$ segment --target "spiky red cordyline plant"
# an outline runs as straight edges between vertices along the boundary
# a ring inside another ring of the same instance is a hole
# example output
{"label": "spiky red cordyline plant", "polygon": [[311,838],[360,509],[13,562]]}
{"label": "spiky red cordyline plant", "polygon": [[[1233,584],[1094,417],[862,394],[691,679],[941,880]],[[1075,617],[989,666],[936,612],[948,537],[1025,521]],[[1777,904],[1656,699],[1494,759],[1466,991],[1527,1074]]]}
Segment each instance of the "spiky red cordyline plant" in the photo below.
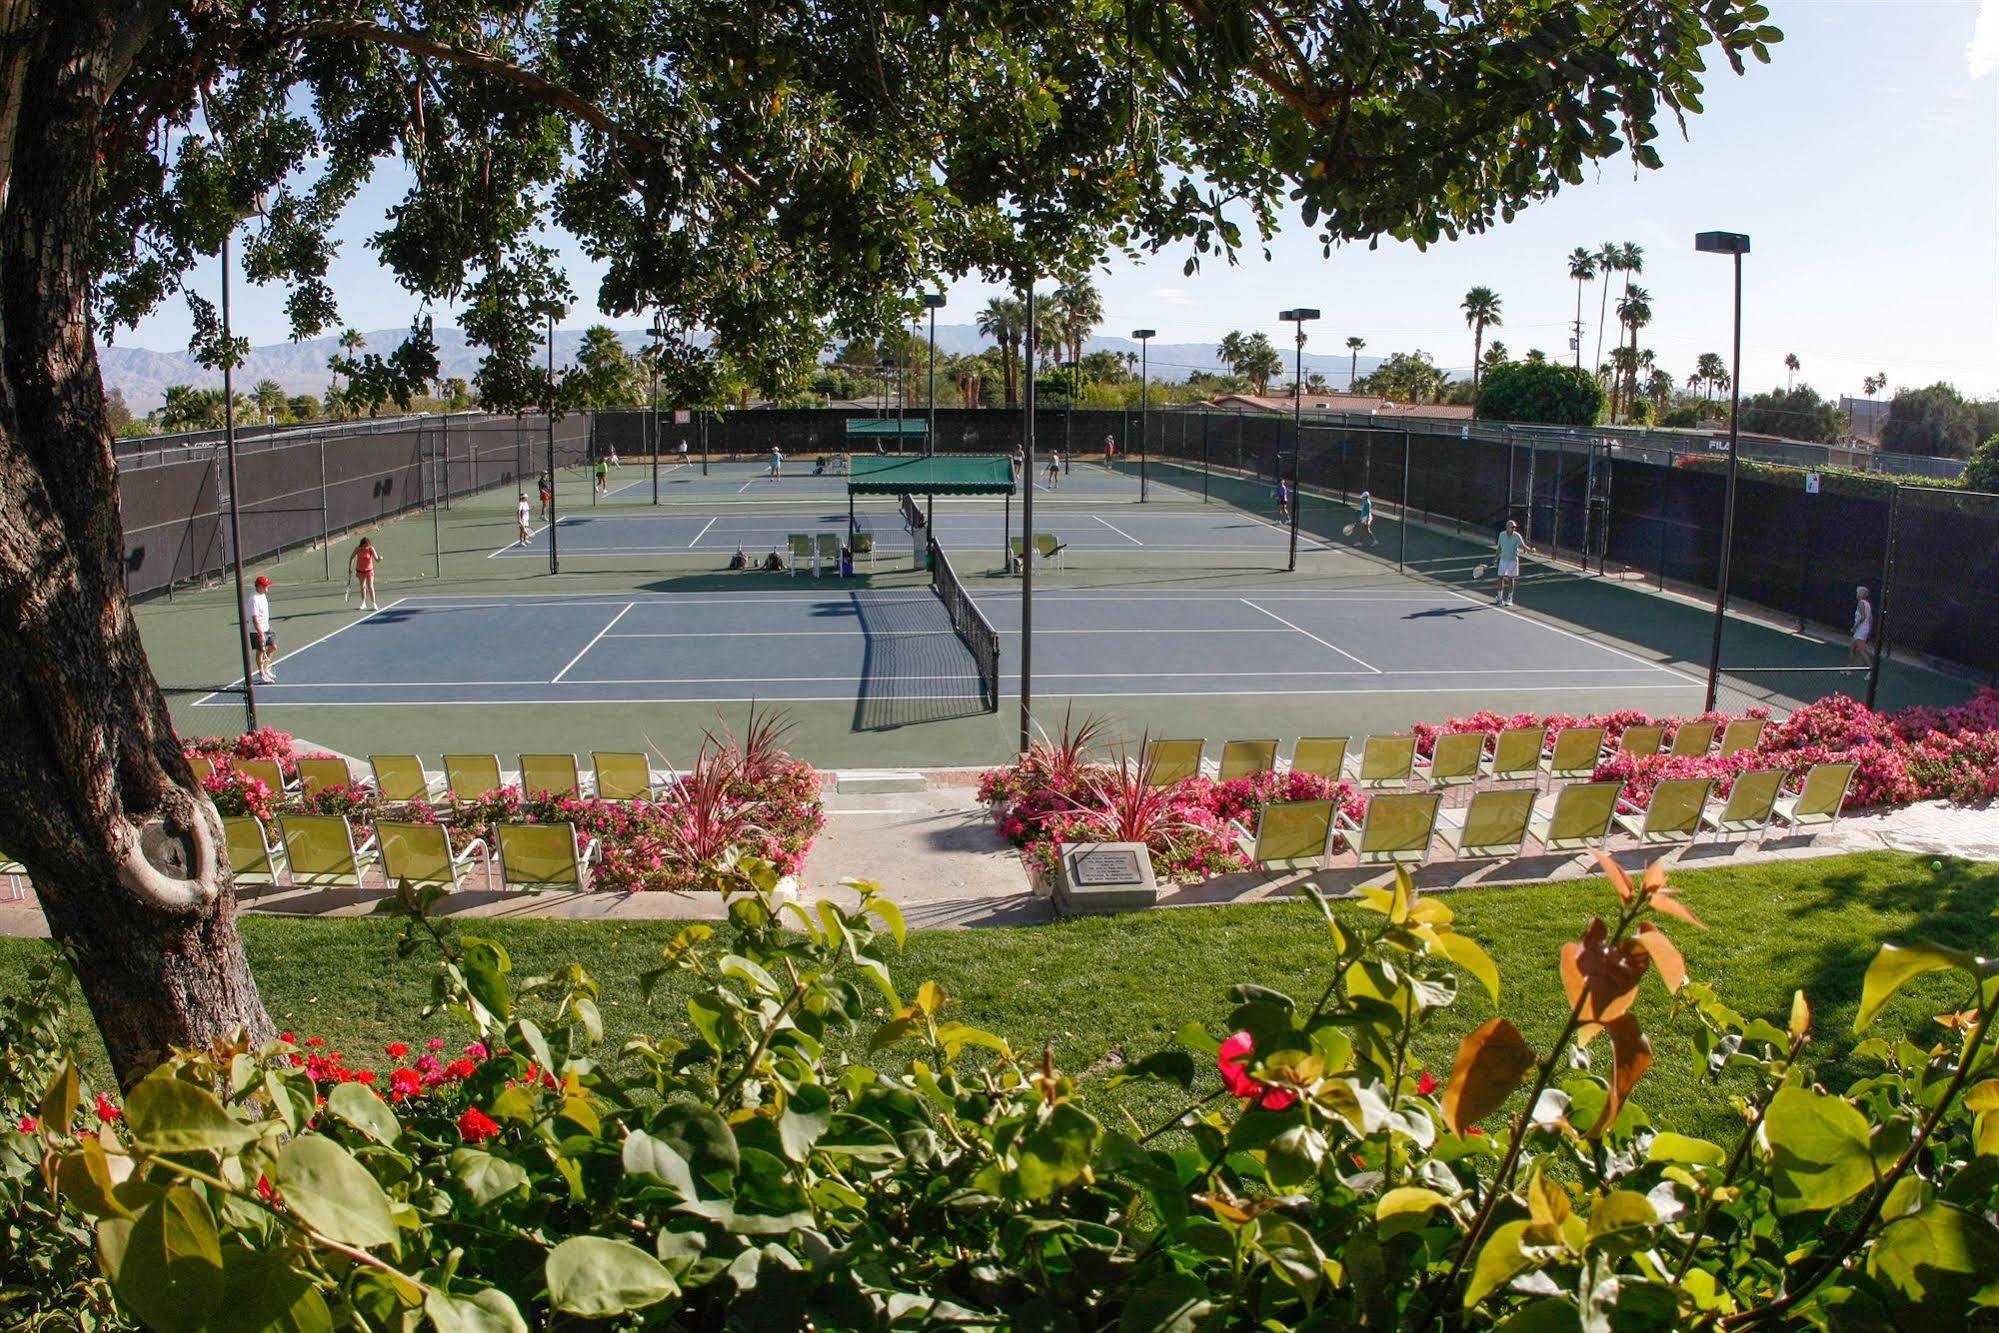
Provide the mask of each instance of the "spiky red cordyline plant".
{"label": "spiky red cordyline plant", "polygon": [[691,770],[669,785],[661,803],[672,816],[663,822],[665,839],[671,855],[694,866],[715,864],[750,831],[758,828],[750,819],[761,803],[739,799],[737,793],[742,774],[740,753],[711,739],[705,740]]}
{"label": "spiky red cordyline plant", "polygon": [[749,705],[744,732],[740,740],[725,725],[720,736],[712,731],[704,732],[704,748],[711,746],[718,752],[731,754],[735,757],[737,778],[752,784],[762,784],[782,776],[793,762],[785,747],[796,727],[782,711],[760,710],[754,701]]}
{"label": "spiky red cordyline plant", "polygon": [[1092,762],[1090,756],[1107,728],[1104,719],[1089,716],[1079,722],[1074,719],[1072,704],[1065,712],[1060,731],[1052,741],[1044,731],[1041,738],[1032,744],[1024,763],[1041,768],[1047,786],[1063,789],[1082,781]]}
{"label": "spiky red cordyline plant", "polygon": [[[1170,848],[1178,835],[1192,826],[1168,789],[1150,784],[1151,761],[1131,762],[1127,747],[1120,745],[1114,764],[1087,769],[1082,776],[1086,825],[1106,841],[1134,842]],[[1148,752],[1149,733],[1141,738],[1141,756]]]}

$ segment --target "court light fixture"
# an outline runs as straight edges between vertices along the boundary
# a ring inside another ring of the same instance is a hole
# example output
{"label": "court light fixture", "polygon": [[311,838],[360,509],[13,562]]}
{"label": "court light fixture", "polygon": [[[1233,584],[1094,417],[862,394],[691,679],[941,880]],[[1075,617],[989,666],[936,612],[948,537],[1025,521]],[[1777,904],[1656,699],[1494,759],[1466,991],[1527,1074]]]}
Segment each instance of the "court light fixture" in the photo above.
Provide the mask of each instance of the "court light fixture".
{"label": "court light fixture", "polygon": [[1295,328],[1294,381],[1294,431],[1290,488],[1290,524],[1287,572],[1296,571],[1301,505],[1299,488],[1302,447],[1302,352],[1306,339],[1302,324],[1320,319],[1320,310],[1300,307],[1279,312],[1280,320],[1293,323]]}
{"label": "court light fixture", "polygon": [[1156,336],[1156,330],[1149,328],[1133,329],[1132,337],[1141,343],[1141,413],[1139,427],[1139,467],[1141,486],[1140,502],[1144,503],[1147,499],[1147,432],[1149,400],[1149,340]]}

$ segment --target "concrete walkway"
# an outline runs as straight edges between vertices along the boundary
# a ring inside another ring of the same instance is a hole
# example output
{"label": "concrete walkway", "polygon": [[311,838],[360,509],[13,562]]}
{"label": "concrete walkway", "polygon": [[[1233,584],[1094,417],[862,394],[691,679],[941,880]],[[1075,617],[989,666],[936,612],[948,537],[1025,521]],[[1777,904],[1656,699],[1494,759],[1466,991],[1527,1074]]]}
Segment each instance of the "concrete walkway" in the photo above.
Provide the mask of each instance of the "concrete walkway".
{"label": "concrete walkway", "polygon": [[[849,876],[880,881],[914,928],[1030,924],[1054,919],[1050,901],[1036,891],[1019,856],[1001,840],[963,772],[933,773],[922,790],[872,793],[827,792],[826,824],[807,861],[799,896],[852,902],[839,880]],[[1663,852],[1613,840],[1615,859],[1634,871],[1664,855],[1670,865],[1704,869],[1883,850],[1999,862],[1999,806],[1961,807],[1937,801],[1854,815],[1816,836],[1697,844]],[[708,895],[466,891],[445,900],[449,916],[592,920],[719,919],[724,913],[719,899]],[[1295,900],[1299,882],[1309,879],[1331,897],[1392,880],[1392,871],[1354,866],[1347,855],[1324,871],[1278,875],[1243,872],[1185,885],[1161,885],[1161,907]],[[1583,878],[1596,873],[1595,860],[1586,856],[1529,856],[1498,863],[1440,860],[1413,872],[1417,884],[1427,891],[1462,891]],[[244,900],[245,911],[335,917],[368,915],[383,890],[373,887],[358,890],[272,889]],[[9,901],[0,886],[0,936],[45,936],[48,932],[30,887],[21,900]]]}

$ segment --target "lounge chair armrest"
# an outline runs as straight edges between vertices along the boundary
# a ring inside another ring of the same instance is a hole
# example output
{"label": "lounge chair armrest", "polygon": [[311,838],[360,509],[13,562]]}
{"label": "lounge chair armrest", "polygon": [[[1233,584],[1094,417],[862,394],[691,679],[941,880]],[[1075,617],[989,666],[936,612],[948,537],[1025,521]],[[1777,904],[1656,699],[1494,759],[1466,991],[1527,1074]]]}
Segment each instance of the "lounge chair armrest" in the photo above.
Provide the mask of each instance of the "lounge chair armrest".
{"label": "lounge chair armrest", "polygon": [[1227,823],[1227,829],[1239,839],[1254,840],[1255,835],[1247,826],[1237,819],[1229,819]]}
{"label": "lounge chair armrest", "polygon": [[462,865],[477,855],[490,862],[492,854],[483,838],[474,838],[454,855],[454,864]]}
{"label": "lounge chair armrest", "polygon": [[1644,812],[1645,807],[1620,794],[1616,802],[1614,809],[1617,813],[1640,814]]}
{"label": "lounge chair armrest", "polygon": [[1359,832],[1362,826],[1360,821],[1356,821],[1343,809],[1337,809],[1335,813],[1335,826],[1336,830]]}
{"label": "lounge chair armrest", "polygon": [[591,837],[579,859],[580,863],[584,865],[596,864],[601,862],[601,848],[599,839]]}
{"label": "lounge chair armrest", "polygon": [[357,859],[368,856],[376,852],[378,847],[378,837],[372,830],[365,841],[358,845],[355,850]]}

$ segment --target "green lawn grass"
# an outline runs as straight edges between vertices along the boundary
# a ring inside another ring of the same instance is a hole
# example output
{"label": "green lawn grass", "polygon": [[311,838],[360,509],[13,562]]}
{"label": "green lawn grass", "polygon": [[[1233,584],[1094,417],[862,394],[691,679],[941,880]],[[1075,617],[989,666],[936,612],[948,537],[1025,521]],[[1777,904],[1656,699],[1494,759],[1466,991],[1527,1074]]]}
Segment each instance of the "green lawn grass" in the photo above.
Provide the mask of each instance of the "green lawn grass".
{"label": "green lawn grass", "polygon": [[[1221,1033],[1231,983],[1252,982],[1285,990],[1309,1004],[1326,983],[1326,933],[1314,908],[1291,904],[1187,909],[1024,928],[916,932],[894,972],[903,994],[934,978],[958,1004],[953,1015],[1033,1051],[1050,1042],[1059,1068],[1086,1077],[1085,1096],[1102,1113],[1157,1123],[1184,1098],[1178,1090],[1147,1084],[1106,1087],[1120,1060],[1158,1050],[1189,1019]],[[1705,931],[1668,921],[1695,979],[1711,982],[1733,1008],[1783,1022],[1793,988],[1803,987],[1813,1006],[1822,1080],[1837,1088],[1861,1071],[1843,1064],[1865,967],[1882,942],[1925,938],[1990,954],[1999,938],[1999,866],[1876,854],[1675,873],[1682,900],[1711,927]],[[248,916],[242,928],[267,1005],[282,1028],[322,1036],[357,1064],[388,1064],[378,1053],[387,1042],[443,1035],[456,1046],[468,1038],[447,1019],[422,1020],[431,962],[395,957],[393,924],[369,919],[301,920]],[[1559,947],[1614,901],[1605,880],[1449,894],[1459,928],[1492,953],[1504,980],[1500,1007],[1533,1044],[1551,1041],[1565,1014],[1556,964]],[[603,923],[514,920],[473,922],[467,929],[502,941],[522,974],[578,960],[602,983],[610,1048],[634,1033],[684,1030],[683,992],[666,986],[647,1007],[636,982],[680,927],[673,922]],[[1670,1005],[1653,978],[1638,1009],[1658,1057],[1635,1097],[1655,1120],[1692,1134],[1727,1135],[1731,1121],[1724,1094],[1697,1084],[1684,1017],[1668,1025]],[[1417,1048],[1422,1061],[1443,1078],[1461,1036],[1493,1012],[1481,986],[1466,977],[1457,1002]],[[1883,1030],[1929,1032],[1928,1018],[1962,999],[1961,985],[1932,975],[1909,987],[1882,1019]],[[43,943],[0,939],[0,987],[12,988]],[[101,1075],[103,1056],[79,1009],[79,1044]],[[848,1054],[865,1060],[865,1033]]]}

